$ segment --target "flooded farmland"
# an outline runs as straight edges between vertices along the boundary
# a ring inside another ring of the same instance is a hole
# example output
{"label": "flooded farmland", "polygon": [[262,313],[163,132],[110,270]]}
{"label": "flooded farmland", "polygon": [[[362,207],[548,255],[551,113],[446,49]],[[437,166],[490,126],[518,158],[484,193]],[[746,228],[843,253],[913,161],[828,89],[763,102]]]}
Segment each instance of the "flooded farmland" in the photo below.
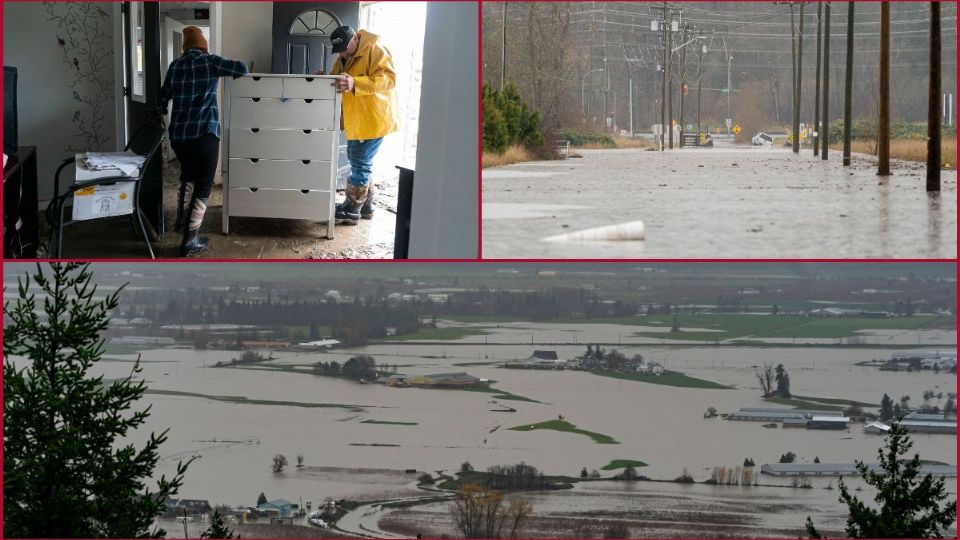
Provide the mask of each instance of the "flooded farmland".
{"label": "flooded farmland", "polygon": [[[673,370],[731,387],[727,389],[683,388],[600,376],[580,371],[508,370],[492,363],[527,356],[536,348],[549,348],[565,359],[582,354],[585,342],[608,340],[624,330],[617,325],[501,323],[486,335],[432,343],[393,343],[319,353],[274,352],[277,359],[254,366],[213,368],[238,354],[234,352],[167,348],[142,351],[143,373],[151,392],[144,399],[153,406],[149,426],[154,430],[171,429],[159,473],[173,473],[177,461],[195,457],[181,492],[185,497],[207,499],[213,504],[252,505],[260,492],[294,501],[320,501],[327,497],[372,501],[423,496],[409,470],[453,473],[467,460],[477,469],[524,461],[547,474],[576,476],[582,468],[598,470],[616,458],[646,462],[637,472],[653,479],[671,480],[687,469],[698,483],[709,478],[714,467],[741,465],[748,456],[759,465],[776,461],[781,454],[795,452],[799,462],[848,463],[858,458],[873,463],[882,438],[864,433],[857,423],[846,431],[764,428],[761,423],[702,418],[709,406],[725,414],[742,407],[770,406],[761,399],[754,366],[781,363],[790,371],[793,394],[877,403],[884,393],[920,400],[924,391],[956,392],[956,376],[931,372],[893,373],[855,364],[889,357],[893,349],[881,347],[693,346],[632,343],[611,346],[629,355],[640,354]],[[538,515],[584,520],[602,510],[631,522],[632,529],[647,535],[691,534],[695,523],[710,523],[732,535],[796,535],[806,513],[821,518],[825,528],[841,530],[843,518],[832,478],[816,478],[811,489],[790,488],[791,479],[761,476],[760,487],[690,485],[650,482],[602,482],[578,484],[573,491],[531,494]],[[312,363],[335,360],[340,362],[364,352],[408,375],[464,371],[474,376],[494,380],[493,388],[529,400],[505,399],[497,394],[456,390],[396,388],[312,375]],[[437,503],[378,513],[373,523],[352,517],[367,530],[382,521],[386,531],[408,531],[417,522],[429,533],[452,534],[445,503]],[[955,464],[956,440],[951,436],[918,434],[913,437],[921,458]],[[580,434],[546,430],[526,432],[508,429],[561,417],[579,428],[612,437],[619,444],[599,444]],[[129,374],[134,354],[109,354],[99,367],[108,379]],[[278,452],[291,460],[303,454],[305,467],[274,475],[269,464]],[[511,337],[534,329],[537,343],[509,343]],[[939,331],[942,344],[955,343],[955,332]],[[568,342],[550,347],[538,344],[541,336],[552,343]],[[956,479],[948,480],[951,495],[956,493]],[[548,520],[540,523],[551,536]],[[485,337],[490,343],[469,343]],[[907,342],[916,337],[900,332]]]}

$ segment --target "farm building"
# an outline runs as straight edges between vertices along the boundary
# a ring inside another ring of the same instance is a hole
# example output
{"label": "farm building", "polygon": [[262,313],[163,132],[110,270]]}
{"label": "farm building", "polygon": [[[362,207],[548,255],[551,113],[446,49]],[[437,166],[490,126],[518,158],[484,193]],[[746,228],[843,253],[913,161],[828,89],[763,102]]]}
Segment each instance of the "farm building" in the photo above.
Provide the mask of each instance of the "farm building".
{"label": "farm building", "polygon": [[[860,476],[855,464],[791,463],[775,463],[761,465],[761,473],[773,476]],[[920,475],[929,474],[940,477],[957,477],[957,472],[955,466],[947,465],[922,464],[920,468]],[[878,464],[868,464],[869,471],[882,472]]]}
{"label": "farm building", "polygon": [[175,339],[168,337],[140,336],[124,336],[124,337],[111,338],[109,344],[114,345],[175,345]]}
{"label": "farm building", "polygon": [[207,500],[185,499],[178,499],[170,498],[165,500],[165,508],[163,516],[170,518],[188,515],[197,515],[206,514],[212,511],[212,507]]}
{"label": "farm building", "polygon": [[805,422],[811,419],[815,416],[841,416],[840,411],[828,411],[797,409],[769,408],[758,408],[744,407],[735,412],[729,414],[727,418],[730,420],[747,421],[772,422],[782,422],[786,420],[801,420]]}
{"label": "farm building", "polygon": [[831,429],[842,430],[847,428],[850,420],[848,417],[840,416],[835,416],[820,415],[814,416],[807,422],[807,429]]}
{"label": "farm building", "polygon": [[[910,420],[904,420],[899,423],[909,432],[914,433],[943,434],[956,434],[957,430],[957,422]],[[891,425],[881,422],[871,422],[864,427],[864,432],[868,434],[877,434],[882,435],[888,433],[891,428]]]}
{"label": "farm building", "polygon": [[523,369],[552,369],[557,370],[564,369],[567,364],[559,359],[556,351],[539,350],[535,350],[532,355],[523,359],[510,360],[502,365],[506,368]]}

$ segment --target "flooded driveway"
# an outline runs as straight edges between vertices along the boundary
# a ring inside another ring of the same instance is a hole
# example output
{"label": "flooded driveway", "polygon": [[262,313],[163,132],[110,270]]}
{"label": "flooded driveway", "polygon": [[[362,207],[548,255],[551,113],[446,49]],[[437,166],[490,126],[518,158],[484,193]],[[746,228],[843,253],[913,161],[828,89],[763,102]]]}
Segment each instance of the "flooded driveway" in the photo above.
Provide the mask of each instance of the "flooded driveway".
{"label": "flooded driveway", "polygon": [[[881,181],[868,157],[856,157],[853,166],[843,169],[840,152],[832,152],[828,163],[804,151],[799,157],[784,149],[759,149],[735,147],[661,152],[637,150],[580,150],[582,159],[517,164],[483,171],[483,256],[489,258],[627,258],[634,257],[675,258],[703,257],[838,258],[952,258],[956,256],[956,171],[942,171],[942,194],[929,196],[925,190],[925,171],[922,163],[892,162],[894,175]],[[645,222],[645,241],[576,243],[552,243],[541,240],[553,235],[637,220]]]}

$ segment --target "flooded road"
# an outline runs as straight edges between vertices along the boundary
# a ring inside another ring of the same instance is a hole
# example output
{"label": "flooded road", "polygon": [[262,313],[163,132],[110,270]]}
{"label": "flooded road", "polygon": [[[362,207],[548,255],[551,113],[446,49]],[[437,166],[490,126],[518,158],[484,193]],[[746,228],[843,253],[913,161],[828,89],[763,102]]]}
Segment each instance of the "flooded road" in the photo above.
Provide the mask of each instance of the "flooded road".
{"label": "flooded road", "polygon": [[[843,169],[840,152],[832,152],[829,163],[813,157],[808,150],[797,157],[788,150],[732,147],[661,152],[637,150],[578,150],[583,159],[524,163],[483,170],[483,255],[490,258],[742,257],[796,258],[816,257],[952,258],[956,256],[956,171],[942,171],[942,194],[931,196],[926,193],[923,163],[892,162],[893,176],[881,181],[876,175],[875,166],[864,157],[855,158],[853,166]],[[645,222],[645,241],[576,243],[542,242],[543,237],[636,220]]]}

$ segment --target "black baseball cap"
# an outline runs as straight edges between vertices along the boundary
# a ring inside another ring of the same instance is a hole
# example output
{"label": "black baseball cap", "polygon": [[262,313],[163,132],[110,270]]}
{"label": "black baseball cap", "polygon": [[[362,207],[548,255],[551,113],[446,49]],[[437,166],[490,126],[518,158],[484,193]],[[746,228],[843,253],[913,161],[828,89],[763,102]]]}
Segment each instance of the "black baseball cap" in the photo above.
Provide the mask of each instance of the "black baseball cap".
{"label": "black baseball cap", "polygon": [[345,51],[356,32],[349,26],[344,25],[337,28],[330,34],[330,39],[332,46],[332,51],[335,53],[339,53]]}

